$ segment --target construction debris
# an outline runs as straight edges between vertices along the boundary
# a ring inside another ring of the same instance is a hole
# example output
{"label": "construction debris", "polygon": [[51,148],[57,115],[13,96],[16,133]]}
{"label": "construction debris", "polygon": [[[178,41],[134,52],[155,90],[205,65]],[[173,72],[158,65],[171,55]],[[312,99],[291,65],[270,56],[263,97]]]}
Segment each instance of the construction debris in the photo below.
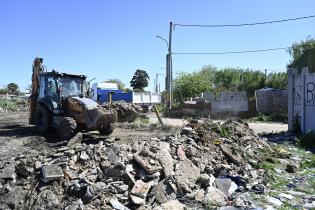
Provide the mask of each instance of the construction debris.
{"label": "construction debris", "polygon": [[118,119],[118,122],[131,122],[135,120],[143,110],[142,110],[141,106],[132,103],[128,103],[124,101],[115,101],[111,103],[107,103],[102,104],[103,107],[109,110],[113,109],[116,110]]}
{"label": "construction debris", "polygon": [[[234,203],[251,209],[254,205],[235,195],[247,192],[254,186],[263,185],[265,176],[253,167],[265,158],[262,152],[270,149],[269,144],[253,133],[246,123],[231,120],[220,125],[216,123],[209,122],[189,124],[180,131],[161,138],[150,138],[146,140],[138,140],[133,139],[129,142],[121,142],[114,140],[90,144],[82,143],[82,133],[75,137],[70,144],[58,148],[50,153],[34,154],[23,157],[15,157],[20,160],[15,163],[1,164],[0,185],[0,209],[14,208],[18,209],[24,207],[31,209],[112,209],[124,210],[131,209],[182,209],[186,207],[199,206],[204,209],[210,203],[215,206],[229,206]],[[125,116],[125,110],[134,110],[129,106],[121,109],[120,114]],[[275,199],[270,199],[270,203],[275,203]],[[110,106],[116,106],[114,101]]]}

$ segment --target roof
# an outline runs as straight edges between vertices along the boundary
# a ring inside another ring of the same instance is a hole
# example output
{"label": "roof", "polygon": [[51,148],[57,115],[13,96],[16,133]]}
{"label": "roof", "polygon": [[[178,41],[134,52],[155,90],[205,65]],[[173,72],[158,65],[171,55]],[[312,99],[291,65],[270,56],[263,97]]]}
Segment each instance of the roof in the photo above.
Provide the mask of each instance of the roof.
{"label": "roof", "polygon": [[86,76],[84,75],[78,75],[66,73],[61,73],[54,70],[50,71],[52,72],[43,72],[40,74],[45,75],[51,76],[62,77],[66,77],[77,78],[86,79]]}
{"label": "roof", "polygon": [[304,67],[308,67],[309,68],[309,72],[315,72],[315,48],[311,49],[309,49],[305,51],[302,55],[291,64],[290,65],[291,68],[298,68],[296,69],[300,70]]}

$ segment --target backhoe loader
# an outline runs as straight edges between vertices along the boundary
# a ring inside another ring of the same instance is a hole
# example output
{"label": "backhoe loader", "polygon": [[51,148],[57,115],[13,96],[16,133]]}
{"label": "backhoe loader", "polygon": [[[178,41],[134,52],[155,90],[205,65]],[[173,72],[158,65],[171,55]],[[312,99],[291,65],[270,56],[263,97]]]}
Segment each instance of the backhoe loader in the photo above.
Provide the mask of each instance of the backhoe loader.
{"label": "backhoe loader", "polygon": [[74,136],[79,131],[85,131],[98,130],[101,135],[108,135],[113,132],[113,123],[117,121],[117,112],[114,110],[110,110],[106,109],[91,99],[87,97],[87,95],[89,88],[84,75],[77,75],[65,73],[60,73],[54,70],[47,72],[46,68],[43,65],[43,59],[36,57],[33,63],[32,88],[30,99],[30,110],[29,123],[36,126],[39,133],[46,133],[48,130],[53,129],[57,131],[61,139],[68,140]]}

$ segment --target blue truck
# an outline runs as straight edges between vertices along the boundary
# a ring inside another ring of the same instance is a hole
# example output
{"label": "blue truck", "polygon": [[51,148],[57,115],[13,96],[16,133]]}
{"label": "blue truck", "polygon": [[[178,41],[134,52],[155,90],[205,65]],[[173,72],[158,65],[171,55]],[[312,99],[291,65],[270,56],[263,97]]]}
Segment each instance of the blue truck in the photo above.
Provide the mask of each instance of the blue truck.
{"label": "blue truck", "polygon": [[139,92],[129,91],[131,92],[124,92],[123,90],[119,90],[117,84],[113,83],[108,83],[102,82],[100,83],[94,83],[92,86],[92,90],[93,100],[94,100],[101,104],[109,101],[109,94],[111,93],[112,97],[112,101],[122,101],[120,100],[130,103],[132,103],[147,107],[161,103],[161,94],[157,93]]}

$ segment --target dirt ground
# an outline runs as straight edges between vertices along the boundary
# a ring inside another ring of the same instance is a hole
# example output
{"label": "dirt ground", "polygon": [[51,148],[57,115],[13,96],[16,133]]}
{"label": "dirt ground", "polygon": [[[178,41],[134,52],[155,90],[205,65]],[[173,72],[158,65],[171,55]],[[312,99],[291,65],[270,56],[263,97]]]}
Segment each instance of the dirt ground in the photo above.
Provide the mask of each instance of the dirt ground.
{"label": "dirt ground", "polygon": [[[61,146],[66,144],[66,142],[60,141],[57,134],[51,132],[43,136],[37,133],[34,126],[28,124],[28,112],[21,112],[19,113],[0,113],[0,160],[10,161],[11,154],[20,154],[21,156],[30,153],[38,153],[44,151],[44,150],[48,152]],[[159,129],[155,130],[152,129],[148,126],[147,128],[143,127],[128,128],[128,126],[121,126],[117,128],[116,127],[113,133],[109,136],[100,136],[97,131],[83,134],[83,141],[88,144],[91,143],[96,143],[105,139],[114,137],[119,139],[119,142],[123,142],[128,141],[129,138],[133,138],[137,140],[141,140],[143,138],[148,138],[161,137],[166,135],[166,132]]]}
{"label": "dirt ground", "polygon": [[[12,153],[17,153],[21,155],[29,153],[30,151],[35,152],[46,150],[47,152],[66,143],[66,142],[59,141],[58,136],[53,132],[49,133],[44,136],[41,135],[36,132],[35,127],[28,124],[28,112],[22,112],[18,113],[0,113],[0,160],[9,160]],[[137,138],[135,139],[161,137],[167,135],[167,133],[159,129],[158,130],[150,129],[148,125],[148,128],[135,128],[131,129],[122,127],[116,128],[110,137],[120,138],[121,142],[128,141],[129,138]],[[248,123],[255,133],[268,132],[279,132],[287,130],[287,124],[275,123],[251,123]],[[91,132],[84,135],[84,141],[88,143],[98,142],[108,137],[98,135],[97,132]],[[163,120],[167,125],[176,126],[181,126],[185,124],[185,120],[181,119],[177,119],[163,118]],[[149,118],[151,123],[157,123],[158,121],[156,117],[150,114]]]}

